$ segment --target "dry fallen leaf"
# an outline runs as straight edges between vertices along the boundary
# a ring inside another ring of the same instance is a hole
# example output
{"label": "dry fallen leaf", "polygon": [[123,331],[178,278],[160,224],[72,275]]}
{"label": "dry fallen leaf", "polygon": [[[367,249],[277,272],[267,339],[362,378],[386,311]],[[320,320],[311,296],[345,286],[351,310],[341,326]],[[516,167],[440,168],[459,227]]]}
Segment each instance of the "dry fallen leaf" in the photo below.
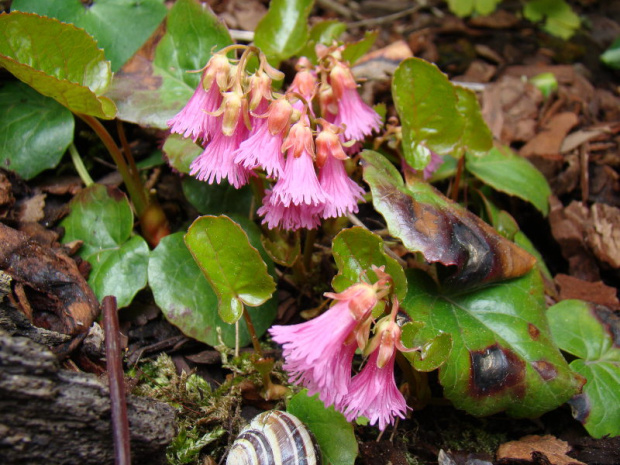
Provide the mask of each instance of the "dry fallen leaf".
{"label": "dry fallen leaf", "polygon": [[500,463],[507,460],[523,460],[533,462],[534,460],[533,455],[543,453],[551,465],[587,465],[566,455],[572,449],[567,443],[551,435],[540,436],[536,435],[530,435],[524,437],[517,441],[512,441],[502,444],[499,448],[497,454],[497,459]]}
{"label": "dry fallen leaf", "polygon": [[612,287],[605,285],[602,281],[592,282],[585,281],[565,274],[557,274],[554,279],[559,288],[559,300],[574,299],[578,299],[587,301],[606,306],[613,309],[620,307],[620,303],[616,294],[616,289]]}

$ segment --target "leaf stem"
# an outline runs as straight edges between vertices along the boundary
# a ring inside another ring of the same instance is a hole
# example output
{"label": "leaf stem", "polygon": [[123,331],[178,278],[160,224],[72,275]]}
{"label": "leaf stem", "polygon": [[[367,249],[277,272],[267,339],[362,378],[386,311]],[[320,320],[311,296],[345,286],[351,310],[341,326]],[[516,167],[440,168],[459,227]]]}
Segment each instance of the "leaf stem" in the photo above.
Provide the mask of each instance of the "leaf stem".
{"label": "leaf stem", "polygon": [[245,320],[249,334],[250,334],[253,346],[255,351],[260,358],[263,358],[263,353],[257,336],[255,330],[254,326],[252,322],[251,317],[247,309],[244,304],[243,311],[243,316]]}
{"label": "leaf stem", "polygon": [[69,146],[69,150],[71,157],[72,161],[77,172],[85,186],[88,187],[94,184],[93,180],[90,176],[77,149],[73,142]]}
{"label": "leaf stem", "polygon": [[465,161],[465,157],[463,153],[458,161],[457,167],[457,171],[455,177],[453,187],[451,194],[451,198],[454,202],[458,201],[459,190],[462,174],[464,169]]}
{"label": "leaf stem", "polygon": [[317,229],[311,229],[307,231],[304,245],[303,262],[304,268],[307,273],[309,269],[310,271],[311,266],[312,254],[314,250],[314,245],[316,240],[317,234]]}

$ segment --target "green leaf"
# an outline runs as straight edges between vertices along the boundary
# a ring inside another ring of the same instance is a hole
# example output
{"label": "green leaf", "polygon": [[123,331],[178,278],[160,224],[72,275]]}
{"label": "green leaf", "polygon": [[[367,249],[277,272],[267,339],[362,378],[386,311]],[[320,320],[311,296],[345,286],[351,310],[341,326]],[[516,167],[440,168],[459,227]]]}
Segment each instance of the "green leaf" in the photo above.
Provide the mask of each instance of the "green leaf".
{"label": "green leaf", "polygon": [[620,36],[618,36],[606,51],[601,55],[600,59],[608,66],[614,69],[620,69]]}
{"label": "green leaf", "polygon": [[452,334],[453,346],[447,362],[440,368],[439,377],[446,397],[457,407],[476,415],[487,415],[502,411],[518,417],[534,417],[560,406],[579,390],[580,380],[573,374],[552,340],[545,314],[544,294],[539,274],[534,271],[520,278],[474,291],[456,294],[440,293],[430,278],[421,271],[411,270],[407,274],[409,293],[401,305],[414,320],[425,323],[418,337],[431,339],[439,332]]}
{"label": "green leaf", "polygon": [[299,56],[305,56],[313,63],[317,64],[317,57],[315,47],[318,44],[330,45],[340,37],[346,30],[346,24],[335,20],[320,21],[310,29],[308,40],[306,44],[298,53]]}
{"label": "green leaf", "polygon": [[314,0],[272,0],[267,13],[258,24],[255,31],[255,45],[261,49],[275,66],[294,55],[303,48],[308,39],[308,27],[307,23],[309,14],[314,4]]}
{"label": "green leaf", "polygon": [[189,174],[192,161],[198,157],[204,150],[190,139],[185,138],[178,134],[173,133],[168,136],[164,144],[162,149],[166,156],[171,167],[183,174]]}
{"label": "green leaf", "polygon": [[415,169],[423,169],[430,158],[427,153],[423,157],[417,147],[422,146],[439,154],[444,154],[453,150],[459,141],[464,130],[464,121],[457,109],[458,97],[457,92],[446,76],[435,65],[418,58],[408,58],[401,63],[396,70],[392,84],[392,93],[395,105],[401,121],[403,138],[402,143],[404,155],[407,163]]}
{"label": "green leaf", "polygon": [[188,201],[202,214],[238,214],[247,215],[250,211],[252,206],[253,196],[250,186],[245,186],[239,189],[235,189],[232,185],[225,183],[212,185],[196,179],[192,177],[187,177],[182,180],[182,189]]}
{"label": "green leaf", "polygon": [[270,298],[275,290],[275,282],[268,272],[266,264],[257,249],[250,244],[248,237],[241,227],[226,216],[204,216],[194,221],[185,237],[185,243],[218,296],[220,317],[227,323],[234,323],[241,317],[244,305],[259,306]]}
{"label": "green leaf", "polygon": [[20,82],[8,82],[0,87],[0,145],[3,149],[0,159],[0,165],[16,172],[25,179],[30,179],[46,169],[53,168],[58,164],[62,156],[73,139],[74,127],[74,118],[70,111],[50,98],[43,96],[28,86]]}
{"label": "green leaf", "polygon": [[345,44],[345,47],[342,53],[343,60],[347,62],[351,65],[354,65],[361,57],[367,53],[375,42],[379,34],[378,29],[373,31],[366,31],[364,34],[364,38],[356,42],[350,42]]}
{"label": "green leaf", "polygon": [[84,242],[78,254],[92,266],[88,282],[100,301],[107,295],[115,295],[119,308],[129,305],[137,292],[146,286],[149,251],[148,246],[141,236],[131,237],[133,228],[133,214],[129,203],[124,193],[115,188],[95,184],[77,194],[71,202],[71,213],[62,221],[61,226],[65,228],[64,243],[80,240]]}
{"label": "green leaf", "polygon": [[214,52],[233,43],[226,28],[206,5],[195,0],[178,0],[168,13],[166,33],[157,46],[153,62],[141,57],[137,66],[122,70],[116,73],[108,94],[118,105],[119,118],[142,125],[166,129],[168,121],[178,113],[191,97],[200,80],[200,73],[189,73],[204,68]]}
{"label": "green leaf", "polygon": [[362,154],[363,176],[371,189],[374,207],[386,220],[390,234],[400,239],[408,250],[422,253],[427,261],[433,263],[438,262],[446,266],[438,269],[444,279],[442,284],[454,288],[473,287],[524,275],[534,266],[534,258],[513,243],[502,237],[490,226],[468,210],[447,198],[427,183],[420,181],[413,181],[406,187],[397,170],[382,156],[376,152],[365,150]]}
{"label": "green leaf", "polygon": [[483,15],[487,15],[493,12],[502,0],[447,0],[451,11],[458,16],[463,17],[477,13]]}
{"label": "green leaf", "polygon": [[458,97],[457,104],[457,110],[460,114],[464,122],[463,133],[458,145],[461,150],[457,151],[457,155],[466,151],[474,155],[481,156],[487,153],[493,146],[493,136],[482,116],[479,104],[476,96],[474,92],[463,87],[457,86],[455,88]]}
{"label": "green leaf", "polygon": [[535,22],[540,21],[544,18],[546,18],[543,29],[551,34],[566,40],[570,38],[580,26],[580,19],[571,8],[564,0],[531,0],[524,6],[523,13],[528,20]]}
{"label": "green leaf", "polygon": [[551,72],[544,72],[546,73],[541,73],[529,79],[529,82],[533,84],[537,88],[541,91],[542,95],[546,98],[550,96],[554,92],[558,89],[558,82],[556,76]]}
{"label": "green leaf", "polygon": [[582,422],[592,437],[599,438],[608,435],[613,437],[620,435],[620,345],[612,327],[618,324],[617,317],[610,311],[603,307],[577,300],[565,300],[549,308],[547,312],[553,337],[561,349],[579,358],[570,363],[570,367],[587,380],[582,393],[574,397],[570,402],[576,419]]}
{"label": "green leaf", "polygon": [[548,215],[549,205],[548,199],[551,194],[550,188],[544,176],[526,159],[513,153],[506,148],[504,151],[494,148],[487,155],[479,157],[466,153],[466,169],[479,179],[497,190],[523,199],[533,204],[544,215]]}
{"label": "green leaf", "polygon": [[314,435],[321,450],[326,459],[325,463],[333,465],[353,465],[358,454],[358,445],[354,434],[353,427],[340,412],[335,411],[333,406],[326,408],[317,395],[310,397],[305,389],[291,398],[287,406],[287,411],[295,416],[307,426]]}
{"label": "green leaf", "polygon": [[353,227],[342,231],[334,238],[332,250],[339,272],[332,281],[332,286],[337,292],[341,292],[352,285],[359,282],[361,276],[366,275],[373,283],[377,280],[371,266],[385,266],[385,271],[392,277],[396,296],[402,300],[407,292],[407,282],[402,268],[395,259],[387,255],[383,241],[380,237],[361,227]]}
{"label": "green leaf", "polygon": [[[235,347],[235,326],[225,323],[218,314],[218,298],[183,241],[183,233],[179,232],[163,238],[157,247],[151,254],[148,270],[148,279],[156,302],[169,322],[176,326],[188,336],[212,346],[219,345],[218,331],[224,343],[230,347]],[[251,307],[247,308],[259,338],[269,328],[276,315],[277,305],[274,298],[259,307]],[[249,345],[251,339],[244,319],[240,319],[239,324],[240,346]]]}
{"label": "green leaf", "polygon": [[275,262],[286,267],[292,267],[301,254],[301,244],[300,235],[295,232],[280,230],[269,230],[266,236],[262,234],[260,238],[263,246],[269,257]]}
{"label": "green leaf", "polygon": [[428,339],[428,333],[424,333],[424,339],[420,338],[421,334],[420,329],[424,327],[426,323],[418,322],[408,322],[402,328],[402,334],[401,339],[406,347],[415,348],[419,347],[420,351],[408,352],[403,352],[403,354],[417,371],[426,372],[434,371],[447,361],[452,349],[452,338],[450,334],[439,332],[435,337]]}
{"label": "green leaf", "polygon": [[83,28],[97,40],[99,47],[105,50],[106,56],[111,62],[113,72],[118,70],[140,47],[150,36],[165,17],[167,12],[163,0],[94,0],[89,6],[78,0],[14,0],[11,5],[13,11],[17,10],[54,18],[66,23],[72,23],[78,27]]}
{"label": "green leaf", "polygon": [[109,119],[116,115],[116,107],[111,100],[101,95],[107,88],[111,78],[110,63],[104,59],[103,51],[98,48],[96,42],[83,30],[56,20],[20,12],[13,12],[9,14],[0,15],[0,64],[18,78],[42,94],[54,99],[74,112]]}

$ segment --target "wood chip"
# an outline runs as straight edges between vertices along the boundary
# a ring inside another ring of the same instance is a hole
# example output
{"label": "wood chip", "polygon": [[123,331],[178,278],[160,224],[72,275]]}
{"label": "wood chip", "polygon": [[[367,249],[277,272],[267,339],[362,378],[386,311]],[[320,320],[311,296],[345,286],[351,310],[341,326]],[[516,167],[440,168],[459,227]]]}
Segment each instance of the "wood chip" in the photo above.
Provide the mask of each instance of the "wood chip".
{"label": "wood chip", "polygon": [[534,462],[536,454],[544,454],[551,465],[587,465],[566,455],[571,449],[567,442],[561,440],[551,435],[540,436],[536,435],[530,435],[524,437],[517,441],[513,441],[502,444],[499,448],[497,454],[497,460],[501,462],[503,460],[522,460]]}

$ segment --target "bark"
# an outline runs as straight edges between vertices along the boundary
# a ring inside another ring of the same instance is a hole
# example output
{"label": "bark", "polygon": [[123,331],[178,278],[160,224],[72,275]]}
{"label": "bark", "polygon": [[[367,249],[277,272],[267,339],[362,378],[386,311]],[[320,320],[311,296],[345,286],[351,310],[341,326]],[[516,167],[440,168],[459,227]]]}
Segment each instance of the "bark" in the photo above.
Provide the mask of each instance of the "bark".
{"label": "bark", "polygon": [[[0,456],[3,464],[114,464],[114,449],[112,438],[109,392],[107,386],[93,375],[62,370],[55,355],[47,349],[27,338],[10,336],[0,329]],[[165,463],[165,449],[175,436],[174,410],[166,404],[149,399],[130,395],[127,399],[131,438],[132,461],[136,464],[145,463],[154,464]]]}

